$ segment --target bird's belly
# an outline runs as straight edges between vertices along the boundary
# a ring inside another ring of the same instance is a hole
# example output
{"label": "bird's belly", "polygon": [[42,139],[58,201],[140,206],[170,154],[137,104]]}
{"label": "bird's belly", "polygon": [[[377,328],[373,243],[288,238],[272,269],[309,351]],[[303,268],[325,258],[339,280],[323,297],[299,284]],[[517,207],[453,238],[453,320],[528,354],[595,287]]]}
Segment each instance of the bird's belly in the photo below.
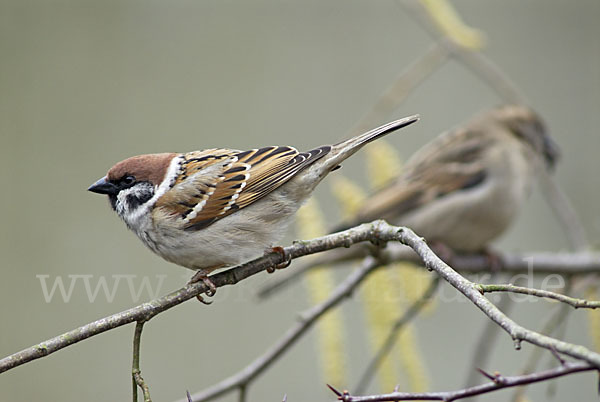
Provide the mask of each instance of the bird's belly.
{"label": "bird's belly", "polygon": [[508,188],[492,183],[472,191],[466,190],[438,200],[403,216],[395,223],[410,227],[417,233],[431,241],[440,241],[456,251],[473,252],[482,250],[494,239],[504,232],[514,219],[525,197],[525,191],[520,188]]}
{"label": "bird's belly", "polygon": [[284,235],[297,209],[297,205],[288,203],[276,191],[270,195],[243,209],[216,221],[208,227],[198,230],[186,230],[176,224],[171,224],[155,227],[143,234],[137,233],[149,248],[166,260],[191,269],[211,269],[232,266],[248,261],[263,255],[265,251],[276,245]]}

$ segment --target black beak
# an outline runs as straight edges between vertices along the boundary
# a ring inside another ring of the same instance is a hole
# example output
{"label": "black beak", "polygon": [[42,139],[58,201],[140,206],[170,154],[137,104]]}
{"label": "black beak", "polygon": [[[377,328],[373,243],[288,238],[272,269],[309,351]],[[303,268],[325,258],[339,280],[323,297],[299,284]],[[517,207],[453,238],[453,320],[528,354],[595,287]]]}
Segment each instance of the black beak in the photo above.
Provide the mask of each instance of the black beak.
{"label": "black beak", "polygon": [[94,193],[110,195],[115,195],[119,193],[119,188],[115,185],[106,180],[106,176],[97,181],[88,188],[88,191],[94,192]]}
{"label": "black beak", "polygon": [[546,135],[544,138],[544,154],[548,168],[553,169],[556,163],[561,156],[560,149],[558,145],[550,136]]}

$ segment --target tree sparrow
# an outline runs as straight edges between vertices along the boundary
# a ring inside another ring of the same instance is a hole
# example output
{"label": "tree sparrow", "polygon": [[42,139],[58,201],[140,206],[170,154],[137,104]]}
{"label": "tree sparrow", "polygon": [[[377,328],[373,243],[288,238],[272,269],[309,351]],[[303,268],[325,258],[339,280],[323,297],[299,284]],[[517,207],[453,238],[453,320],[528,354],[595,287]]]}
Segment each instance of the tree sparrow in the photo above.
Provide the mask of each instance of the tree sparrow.
{"label": "tree sparrow", "polygon": [[106,174],[87,189],[93,192],[108,195],[111,206],[146,246],[166,260],[198,272],[191,281],[204,280],[214,295],[214,286],[206,276],[217,268],[232,266],[259,256],[282,237],[294,214],[324,177],[367,143],[417,121],[419,116],[412,116],[389,123],[358,136],[334,145],[325,145],[307,152],[300,152],[289,146],[273,146],[245,151],[217,148],[185,153],[166,153],[135,156],[115,164]]}
{"label": "tree sparrow", "polygon": [[366,200],[356,219],[347,226],[382,218],[396,224],[409,227],[429,241],[442,243],[455,251],[464,252],[482,251],[489,243],[503,232],[515,218],[520,208],[530,192],[535,172],[541,167],[552,169],[558,156],[558,148],[548,134],[540,118],[528,107],[508,105],[480,114],[463,126],[442,134],[417,152],[408,160],[401,175],[395,181]]}

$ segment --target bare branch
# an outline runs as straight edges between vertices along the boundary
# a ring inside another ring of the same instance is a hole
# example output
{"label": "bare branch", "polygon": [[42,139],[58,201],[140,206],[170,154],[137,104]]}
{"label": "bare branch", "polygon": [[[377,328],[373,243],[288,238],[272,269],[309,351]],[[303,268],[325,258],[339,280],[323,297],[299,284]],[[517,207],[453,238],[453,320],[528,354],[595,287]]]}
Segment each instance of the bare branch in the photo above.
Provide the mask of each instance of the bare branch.
{"label": "bare branch", "polygon": [[144,322],[139,320],[136,324],[134,336],[133,347],[132,372],[132,376],[133,398],[132,397],[133,402],[137,402],[138,398],[137,387],[140,387],[142,390],[144,398],[144,402],[151,402],[151,399],[148,386],[141,376],[140,363],[139,365],[140,355],[141,335],[142,333]]}
{"label": "bare branch", "polygon": [[547,173],[545,169],[540,169],[539,176],[542,191],[548,203],[553,210],[558,220],[565,229],[565,233],[574,250],[579,251],[589,249],[590,245],[582,224],[570,201],[558,185],[555,179]]}
{"label": "bare branch", "polygon": [[236,374],[218,383],[203,391],[192,395],[192,400],[195,402],[211,400],[228,392],[237,388],[244,387],[259,375],[295,343],[321,316],[334,307],[342,300],[346,297],[350,296],[352,292],[363,280],[363,279],[379,265],[373,258],[366,258],[362,267],[354,272],[335,289],[329,298],[322,303],[315,306],[301,314],[301,320],[286,332],[283,337],[264,353],[246,367]]}
{"label": "bare branch", "polygon": [[352,396],[346,391],[340,392],[331,387],[332,391],[338,396],[338,400],[345,402],[368,402],[391,401],[426,400],[439,400],[449,402],[473,396],[492,392],[501,389],[535,383],[579,372],[597,370],[595,366],[582,362],[569,362],[552,369],[531,374],[516,376],[510,376],[506,377],[499,374],[492,375],[483,371],[479,371],[491,380],[489,383],[454,391],[440,392],[411,393],[401,392],[395,392],[388,394],[364,396]]}
{"label": "bare branch", "polygon": [[515,343],[515,348],[520,348],[520,342],[525,341],[547,349],[553,347],[556,351],[587,362],[600,368],[600,355],[582,346],[560,341],[527,329],[519,325],[503,313],[499,309],[480,293],[476,285],[459,274],[437,257],[426,244],[424,240],[409,229],[403,228],[396,228],[397,232],[393,232],[392,226],[379,222],[385,226],[378,235],[380,239],[389,241],[395,238],[414,249],[424,261],[426,267],[437,272],[444,279],[471,301],[486,315],[495,322],[511,336]]}
{"label": "bare branch", "polygon": [[[568,317],[568,313],[572,311],[569,305],[565,304],[561,304],[558,309],[554,312],[545,323],[540,331],[542,333],[547,334],[552,336],[553,334],[562,328],[562,332],[564,333],[566,326],[566,322]],[[538,348],[533,348],[521,372],[521,374],[528,374],[534,372],[543,354],[542,349]],[[525,392],[525,388],[517,388],[514,392],[511,400],[516,402],[521,400]],[[570,279],[564,289],[568,290],[572,289],[573,281]],[[554,350],[552,354],[556,353]]]}
{"label": "bare branch", "polygon": [[[509,318],[480,293],[478,285],[460,275],[436,256],[423,239],[409,229],[392,226],[382,221],[375,222],[309,241],[296,242],[291,246],[285,248],[285,253],[290,259],[327,250],[337,247],[343,247],[367,240],[379,245],[388,242],[400,242],[412,248],[421,258],[428,269],[435,271],[445,280],[471,301],[487,316],[495,322],[511,336],[518,348],[521,340],[589,363],[575,365],[580,370],[588,370],[591,366],[600,367],[600,355],[582,346],[561,341],[524,328]],[[188,285],[170,294],[139,306],[89,324],[0,360],[0,373],[30,361],[47,355],[82,340],[117,327],[136,321],[145,321],[207,290],[203,282]],[[264,355],[237,375],[226,380],[233,384],[241,378],[245,381],[249,381],[258,375],[279,356],[311,325],[306,322],[311,323],[340,301],[344,296],[349,295],[354,287],[379,263],[373,258],[368,258],[363,268],[354,272],[338,287],[327,301],[308,310],[302,321],[288,331],[285,336]],[[218,287],[234,284],[269,267],[282,263],[285,257],[279,253],[274,253],[212,276],[211,280]],[[195,400],[199,400],[206,395],[211,397],[220,393],[214,387],[196,396]],[[563,373],[568,369],[573,369],[573,364],[568,364],[556,373]],[[401,399],[396,396],[391,400]],[[224,388],[224,382],[219,387]]]}
{"label": "bare branch", "polygon": [[403,71],[400,74],[388,89],[384,91],[376,102],[360,121],[352,132],[357,133],[363,132],[367,130],[371,127],[378,124],[397,108],[412,91],[445,63],[449,55],[448,49],[444,46],[438,43],[434,43],[430,48]]}
{"label": "bare branch", "polygon": [[483,293],[500,292],[510,292],[552,299],[568,304],[575,308],[589,308],[594,309],[600,307],[600,301],[590,301],[583,299],[578,299],[558,293],[537,289],[512,285],[513,284],[476,284],[478,290]]}
{"label": "bare branch", "polygon": [[[500,255],[501,266],[500,273],[517,274],[548,275],[548,274],[573,275],[598,274],[600,270],[600,253],[594,252],[559,253],[544,252],[524,254],[508,253]],[[346,266],[337,264],[364,257],[369,254],[369,248],[363,245],[357,245],[348,250],[340,248],[320,255],[305,263],[301,262],[293,267],[289,274],[272,280],[257,293],[260,299],[268,298],[292,284],[299,276],[319,265]],[[454,255],[452,259],[452,267],[457,271],[463,273],[486,273],[490,271],[489,256],[482,254],[480,255]],[[386,262],[407,262],[422,263],[419,257],[411,249],[394,244],[389,244],[385,250],[378,250],[377,257]]]}
{"label": "bare branch", "polygon": [[[420,2],[412,0],[405,0],[400,2],[430,34],[438,40],[440,44],[445,46],[451,56],[468,68],[501,97],[505,102],[521,104],[529,104],[525,95],[519,88],[494,62],[479,51],[475,51],[462,47],[439,31],[429,15]],[[566,196],[550,176],[540,168],[541,172],[540,176],[543,192],[546,200],[554,211],[562,226],[573,248],[578,251],[588,248],[589,244],[582,224]]]}
{"label": "bare branch", "polygon": [[503,99],[507,102],[525,104],[527,99],[518,86],[511,81],[506,74],[490,60],[481,53],[477,51],[470,50],[461,46],[441,32],[437,28],[420,2],[412,0],[405,0],[399,3],[405,7],[422,26],[427,31],[449,51],[450,55],[455,58],[483,80],[488,85]]}
{"label": "bare branch", "polygon": [[[0,373],[4,372],[36,359],[47,356],[66,347],[91,337],[124,325],[139,321],[147,321],[159,314],[201,294],[209,290],[203,281],[187,285],[167,295],[113,315],[103,318],[47,340],[6,357],[0,360]],[[352,236],[350,230],[336,234],[308,241],[302,241],[296,242],[291,246],[284,248],[285,255],[292,259],[338,247],[346,247],[350,244],[370,240],[374,234],[363,231]],[[218,287],[235,284],[270,267],[276,266],[284,262],[284,256],[278,252],[257,259],[211,276],[211,281]]]}
{"label": "bare branch", "polygon": [[[498,337],[501,332],[497,325],[489,319],[485,324],[483,329],[473,350],[471,363],[467,366],[468,370],[467,379],[465,383],[465,387],[469,387],[477,384],[478,380],[477,371],[473,369],[476,368],[486,366],[492,354],[493,349]],[[504,297],[497,303],[497,307],[502,311],[507,314],[512,310],[514,303],[511,303],[509,297]],[[535,348],[535,350],[539,350],[540,354],[544,350],[540,348]],[[475,397],[469,402],[475,402]]]}

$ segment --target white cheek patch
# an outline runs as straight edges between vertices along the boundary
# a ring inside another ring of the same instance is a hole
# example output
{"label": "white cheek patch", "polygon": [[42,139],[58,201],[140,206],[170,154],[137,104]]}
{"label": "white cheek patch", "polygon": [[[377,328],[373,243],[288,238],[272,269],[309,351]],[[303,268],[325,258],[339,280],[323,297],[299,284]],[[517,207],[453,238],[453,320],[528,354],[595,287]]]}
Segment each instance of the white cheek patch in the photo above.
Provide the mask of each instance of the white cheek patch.
{"label": "white cheek patch", "polygon": [[127,189],[121,190],[117,196],[116,211],[119,216],[126,221],[129,226],[134,225],[136,220],[140,218],[142,212],[147,210],[147,202],[145,203],[136,205],[137,203],[132,205],[131,198],[135,198],[139,200],[144,198],[155,191],[156,191],[156,187],[152,189],[146,184],[139,184]]}
{"label": "white cheek patch", "polygon": [[181,172],[181,164],[184,159],[183,154],[173,158],[170,164],[164,179],[157,188],[155,193],[153,197],[148,201],[147,205],[152,205],[175,184],[177,178]]}
{"label": "white cheek patch", "polygon": [[[135,222],[142,218],[163,194],[173,186],[177,177],[180,173],[181,162],[183,161],[183,156],[181,155],[172,159],[164,179],[160,184],[154,188],[154,194],[152,198],[132,211],[126,211],[128,206],[126,197],[133,191],[137,191],[135,186],[120,192],[117,197],[121,206],[117,206],[117,213],[119,208],[123,209],[123,219],[131,226],[135,226]],[[124,212],[128,212],[127,216]]]}

